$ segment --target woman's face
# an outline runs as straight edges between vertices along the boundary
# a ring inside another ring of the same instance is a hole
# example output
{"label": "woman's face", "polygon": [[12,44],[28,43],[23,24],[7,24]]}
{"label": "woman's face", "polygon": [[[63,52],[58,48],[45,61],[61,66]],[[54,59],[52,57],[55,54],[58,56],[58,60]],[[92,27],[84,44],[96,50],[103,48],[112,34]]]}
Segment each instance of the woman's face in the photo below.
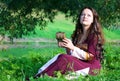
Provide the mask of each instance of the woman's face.
{"label": "woman's face", "polygon": [[81,23],[83,27],[90,27],[91,23],[93,23],[93,14],[91,10],[86,8],[86,9],[83,10],[80,17],[80,23]]}

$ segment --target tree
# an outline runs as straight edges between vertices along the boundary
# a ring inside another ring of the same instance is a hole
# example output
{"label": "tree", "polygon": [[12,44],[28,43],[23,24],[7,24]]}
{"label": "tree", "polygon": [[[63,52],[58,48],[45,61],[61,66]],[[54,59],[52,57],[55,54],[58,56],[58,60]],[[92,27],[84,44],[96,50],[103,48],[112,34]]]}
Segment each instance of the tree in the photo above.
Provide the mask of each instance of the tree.
{"label": "tree", "polygon": [[119,3],[120,5],[120,0],[90,0],[92,1],[84,0],[1,0],[0,3],[0,31],[1,29],[0,33],[5,34],[9,34],[11,38],[16,37],[22,37],[23,35],[27,35],[30,33],[35,33],[35,25],[39,25],[40,27],[40,29],[42,29],[46,26],[48,22],[53,22],[54,18],[57,14],[59,12],[63,12],[66,16],[67,17],[72,17],[74,22],[75,20],[76,22],[76,18],[79,11],[79,9],[83,8],[85,6],[90,6],[96,9],[99,14],[101,18],[100,17],[102,24],[104,21],[104,25],[106,25],[106,27],[111,24],[111,22],[117,23],[115,21],[120,22],[120,8]]}

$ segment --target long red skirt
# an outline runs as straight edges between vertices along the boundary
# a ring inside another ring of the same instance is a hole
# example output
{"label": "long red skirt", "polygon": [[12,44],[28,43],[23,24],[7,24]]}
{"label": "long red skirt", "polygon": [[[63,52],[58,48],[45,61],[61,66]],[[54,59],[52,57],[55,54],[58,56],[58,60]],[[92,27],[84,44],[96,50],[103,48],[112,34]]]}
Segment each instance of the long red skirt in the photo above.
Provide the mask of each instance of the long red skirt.
{"label": "long red skirt", "polygon": [[63,74],[65,74],[67,72],[72,71],[72,72],[80,70],[86,68],[90,68],[89,73],[89,74],[94,75],[95,73],[91,70],[99,70],[101,66],[100,67],[100,62],[98,61],[91,61],[93,62],[88,61],[84,61],[77,58],[73,56],[65,54],[61,54],[61,56],[60,54],[55,62],[54,62],[49,66],[42,72],[39,74],[39,76],[42,75],[46,74],[50,76],[55,76],[55,72],[58,71],[59,71]]}

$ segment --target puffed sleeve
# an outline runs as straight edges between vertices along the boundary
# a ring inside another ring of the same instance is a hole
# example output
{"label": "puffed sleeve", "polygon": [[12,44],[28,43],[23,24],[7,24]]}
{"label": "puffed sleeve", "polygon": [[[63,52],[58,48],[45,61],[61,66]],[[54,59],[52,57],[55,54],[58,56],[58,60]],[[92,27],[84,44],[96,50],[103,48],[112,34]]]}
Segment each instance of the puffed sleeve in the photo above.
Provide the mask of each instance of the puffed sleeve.
{"label": "puffed sleeve", "polygon": [[79,59],[83,60],[87,60],[88,59],[88,55],[87,52],[77,47],[76,48],[75,46],[73,51],[71,51],[71,55],[78,58]]}

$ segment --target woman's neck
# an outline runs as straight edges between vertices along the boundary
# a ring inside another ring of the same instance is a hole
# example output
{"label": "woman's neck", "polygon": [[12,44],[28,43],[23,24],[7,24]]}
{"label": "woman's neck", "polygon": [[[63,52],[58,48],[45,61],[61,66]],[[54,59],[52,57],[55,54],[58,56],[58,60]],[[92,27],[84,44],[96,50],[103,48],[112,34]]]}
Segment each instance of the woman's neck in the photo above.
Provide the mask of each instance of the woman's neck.
{"label": "woman's neck", "polygon": [[83,26],[83,33],[86,34],[89,28],[89,26]]}

